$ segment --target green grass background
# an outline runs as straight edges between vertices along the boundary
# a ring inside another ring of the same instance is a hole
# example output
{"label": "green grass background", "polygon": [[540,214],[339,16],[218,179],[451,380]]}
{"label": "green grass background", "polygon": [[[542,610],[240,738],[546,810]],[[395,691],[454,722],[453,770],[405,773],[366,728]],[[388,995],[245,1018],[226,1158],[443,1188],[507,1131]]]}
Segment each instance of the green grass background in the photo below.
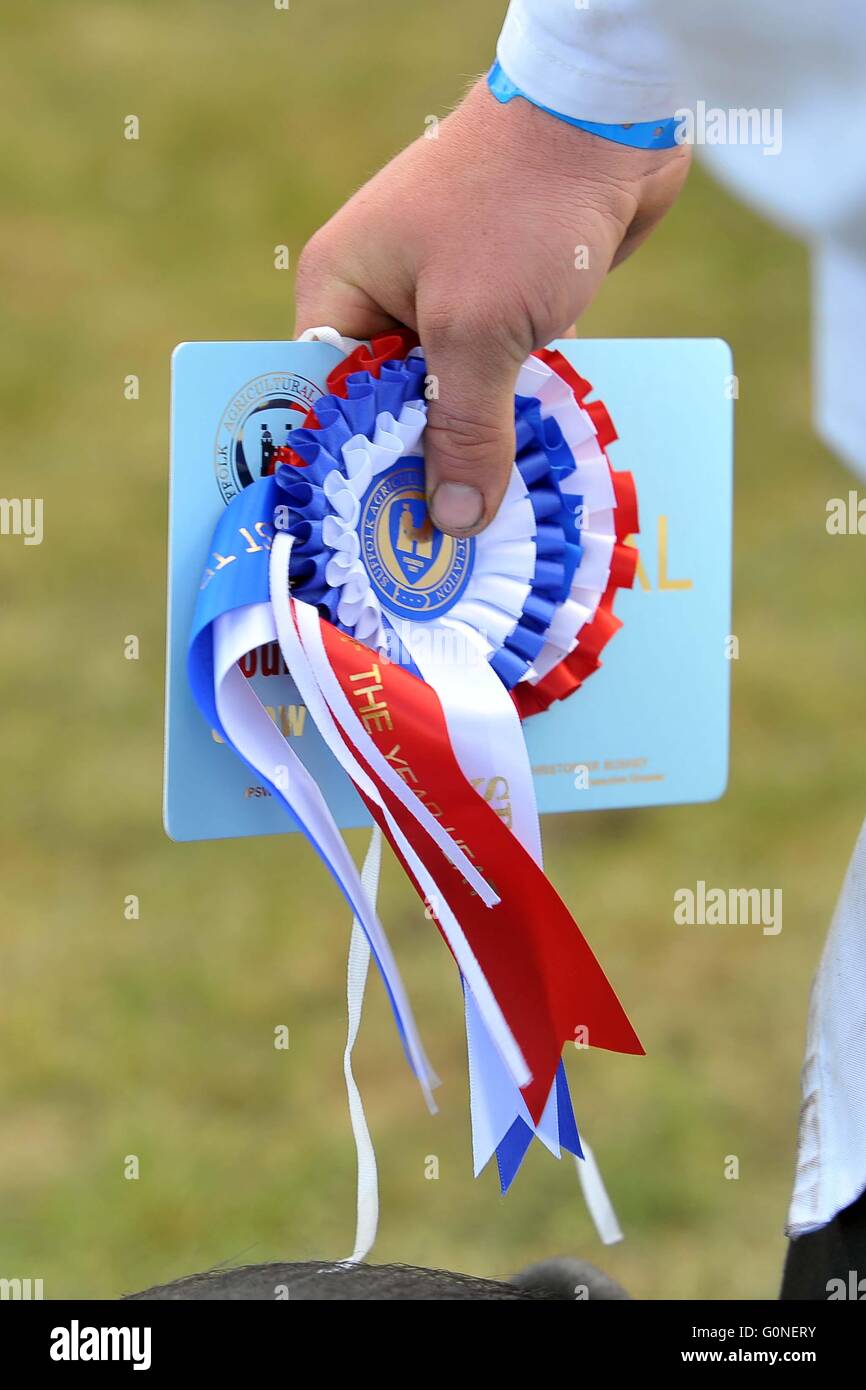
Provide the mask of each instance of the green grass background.
{"label": "green grass background", "polygon": [[[0,1276],[44,1277],[46,1296],[109,1296],[222,1263],[346,1255],[354,1222],[354,1161],[341,1076],[346,915],[321,867],[296,837],[178,846],[164,838],[160,810],[169,351],[179,339],[288,337],[292,323],[292,276],[273,270],[273,245],[286,242],[296,255],[309,233],[378,165],[450,106],[491,54],[505,0],[350,3],[346,0],[292,0],[287,14],[265,0],[76,0],[6,11],[0,61],[2,331],[0,345],[3,494],[45,497],[45,544],[0,540],[2,818],[0,983]],[[628,1239],[608,1252],[596,1242],[570,1166],[535,1153],[504,1202],[491,1171],[472,1181],[459,994],[448,957],[392,865],[385,874],[383,913],[443,1085],[439,1117],[428,1118],[396,1045],[381,986],[374,983],[357,1065],[379,1156],[383,1213],[376,1257],[504,1276],[525,1261],[563,1251],[596,1258],[640,1298],[774,1297],[785,1247],[781,1233],[792,1172],[808,983],[866,802],[863,540],[826,536],[825,502],[852,484],[810,432],[808,265],[805,250],[732,201],[697,170],[675,212],[642,252],[611,279],[580,329],[587,335],[719,335],[731,341],[742,386],[738,413],[733,761],[729,794],[714,806],[555,819],[545,827],[550,875],[581,915],[640,1027],[646,1060],[580,1053],[569,1058],[578,1116],[600,1159]],[[784,932],[674,928],[672,892],[700,877],[713,884],[783,887]],[[123,400],[123,377],[140,374],[141,401]],[[140,636],[141,661],[123,660],[123,638]],[[127,114],[140,115],[141,140],[121,138]],[[124,920],[124,897],[140,895],[141,920]],[[290,1051],[274,1051],[273,1027],[290,1027]],[[140,1180],[123,1179],[125,1155],[140,1156]],[[439,1181],[424,1178],[427,1155],[439,1157]],[[741,1161],[738,1181],[723,1177],[729,1154]]]}

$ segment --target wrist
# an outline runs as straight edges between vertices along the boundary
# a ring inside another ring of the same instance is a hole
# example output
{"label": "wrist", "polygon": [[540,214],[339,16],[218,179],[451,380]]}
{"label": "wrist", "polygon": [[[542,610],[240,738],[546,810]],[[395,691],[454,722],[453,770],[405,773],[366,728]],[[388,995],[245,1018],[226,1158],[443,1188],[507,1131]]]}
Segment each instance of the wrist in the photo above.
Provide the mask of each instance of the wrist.
{"label": "wrist", "polygon": [[[638,165],[641,153],[600,139],[582,128],[562,121],[534,103],[518,100],[501,103],[491,91],[485,77],[480,77],[473,85],[450,119],[457,123],[467,157],[475,163],[475,176],[498,168],[504,176],[546,186],[551,196],[555,198],[557,180],[576,176],[592,178],[594,172],[602,175],[610,165]],[[660,158],[645,153],[644,158]]]}
{"label": "wrist", "polygon": [[688,155],[688,148],[680,145],[665,150],[644,150],[615,143],[557,118],[532,102],[519,100],[501,104],[490,90],[485,78],[478,78],[449,120],[455,123],[456,147],[475,177],[506,179],[514,193],[541,193],[548,207],[571,203],[576,183],[583,198],[595,187],[601,207],[612,202],[618,215],[630,217],[629,206],[645,180]]}
{"label": "wrist", "polygon": [[497,102],[504,105],[516,100],[525,102],[565,125],[622,146],[644,150],[662,150],[674,148],[677,144],[677,120],[674,116],[648,121],[618,123],[603,123],[581,119],[558,111],[534,99],[512,82],[497,58],[486,75],[487,87]]}

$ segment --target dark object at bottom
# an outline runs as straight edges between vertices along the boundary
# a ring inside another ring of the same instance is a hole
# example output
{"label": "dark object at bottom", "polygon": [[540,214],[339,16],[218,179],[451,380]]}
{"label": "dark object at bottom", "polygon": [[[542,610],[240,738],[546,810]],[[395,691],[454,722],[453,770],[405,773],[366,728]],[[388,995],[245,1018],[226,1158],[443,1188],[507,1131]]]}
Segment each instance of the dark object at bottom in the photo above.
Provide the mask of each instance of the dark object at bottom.
{"label": "dark object at bottom", "polygon": [[347,1266],[317,1262],[259,1265],[207,1272],[127,1296],[128,1301],[362,1301],[454,1301],[475,1300],[548,1301],[627,1298],[625,1291],[593,1266],[573,1259],[548,1260],[516,1275],[513,1282],[505,1283],[444,1271],[397,1265],[371,1266]]}
{"label": "dark object at bottom", "polygon": [[533,1264],[512,1277],[509,1283],[518,1288],[541,1295],[547,1299],[578,1301],[618,1301],[629,1300],[630,1296],[622,1286],[592,1264],[574,1258],[560,1257]]}
{"label": "dark object at bottom", "polygon": [[[784,1300],[825,1301],[832,1299],[866,1299],[866,1192],[856,1202],[842,1211],[826,1226],[811,1234],[801,1236],[789,1243],[780,1298]],[[860,1289],[861,1278],[865,1281]]]}

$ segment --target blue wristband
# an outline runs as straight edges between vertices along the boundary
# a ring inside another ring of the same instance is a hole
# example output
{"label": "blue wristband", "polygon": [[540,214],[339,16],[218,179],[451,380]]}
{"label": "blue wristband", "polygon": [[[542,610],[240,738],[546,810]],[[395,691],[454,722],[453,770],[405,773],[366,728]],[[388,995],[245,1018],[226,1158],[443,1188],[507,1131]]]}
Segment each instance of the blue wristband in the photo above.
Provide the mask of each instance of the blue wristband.
{"label": "blue wristband", "polygon": [[534,100],[519,89],[507,76],[496,59],[487,75],[487,84],[496,100],[504,104],[516,97],[521,97],[548,114],[565,123],[616,143],[640,149],[661,149],[672,148],[677,144],[676,133],[679,122],[676,116],[660,120],[627,124],[608,124],[577,119],[555,111]]}

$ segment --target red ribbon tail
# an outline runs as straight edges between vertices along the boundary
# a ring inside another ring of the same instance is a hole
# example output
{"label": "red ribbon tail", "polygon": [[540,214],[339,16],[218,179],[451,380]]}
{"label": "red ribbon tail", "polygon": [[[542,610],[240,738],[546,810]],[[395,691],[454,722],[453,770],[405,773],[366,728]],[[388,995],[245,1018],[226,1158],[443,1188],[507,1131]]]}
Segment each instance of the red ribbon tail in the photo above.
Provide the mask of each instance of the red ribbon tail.
{"label": "red ribbon tail", "polygon": [[[434,690],[402,667],[378,660],[370,650],[323,621],[321,625],[326,654],[343,690],[377,747],[404,781],[450,833],[501,898],[499,904],[488,909],[427,832],[368,764],[364,768],[376,783],[389,811],[440,889],[467,940],[531,1072],[532,1080],[522,1091],[533,1119],[539,1120],[550,1092],[563,1046],[567,1041],[631,1054],[644,1052],[623,1008],[577,924],[540,867],[490,805],[465,777],[452,749],[442,708]],[[438,904],[426,904],[435,920]],[[387,824],[377,815],[393,846]]]}

